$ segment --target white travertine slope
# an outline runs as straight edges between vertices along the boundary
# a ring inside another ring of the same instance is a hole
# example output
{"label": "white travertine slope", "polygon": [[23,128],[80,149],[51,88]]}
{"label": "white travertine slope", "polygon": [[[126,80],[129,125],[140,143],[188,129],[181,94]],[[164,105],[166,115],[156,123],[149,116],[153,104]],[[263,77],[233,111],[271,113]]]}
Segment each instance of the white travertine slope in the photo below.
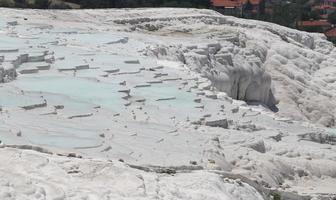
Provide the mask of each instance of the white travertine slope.
{"label": "white travertine slope", "polygon": [[[247,20],[237,19],[208,11],[192,13],[189,19],[180,14],[173,20],[157,17],[151,17],[152,13],[142,17],[131,15],[129,20],[120,21],[129,25],[131,29],[138,29],[155,34],[170,36],[175,34],[180,38],[186,38],[183,43],[179,42],[159,46],[152,49],[154,55],[165,55],[171,50],[172,57],[184,62],[192,69],[201,73],[210,79],[218,90],[223,91],[233,98],[249,101],[257,101],[272,107],[279,101],[280,114],[298,120],[307,120],[329,126],[334,126],[335,111],[333,110],[334,100],[334,77],[336,53],[334,46],[321,34],[311,34],[290,29],[269,23]],[[191,34],[196,37],[188,38]]]}
{"label": "white travertine slope", "polygon": [[[0,194],[5,199],[126,199],[270,199],[276,194],[285,199],[335,199],[336,175],[336,142],[335,129],[325,127],[334,125],[333,77],[335,54],[334,48],[322,35],[305,33],[268,23],[223,16],[213,11],[205,10],[163,8],[159,9],[62,10],[28,10],[0,9],[0,56],[5,67],[13,72],[0,86],[0,126],[1,154],[0,175],[4,181]],[[262,103],[273,110],[280,109],[276,113],[257,104]],[[240,99],[253,104],[248,105]]]}
{"label": "white travertine slope", "polygon": [[[166,55],[171,50],[171,56],[187,64],[192,69],[211,79],[216,88],[227,93],[232,98],[262,103],[272,107],[279,102],[280,114],[298,120],[307,120],[329,126],[334,126],[334,112],[331,108],[334,102],[332,93],[334,86],[333,69],[335,61],[336,51],[332,44],[326,40],[322,34],[312,34],[301,32],[276,25],[257,21],[237,19],[206,10],[196,12],[192,10],[174,15],[174,11],[168,9],[165,14],[152,10],[140,15],[138,10],[125,12],[116,10],[113,11],[113,18],[108,19],[103,23],[122,24],[129,32],[144,32],[148,34],[159,35],[168,37],[179,36],[171,40],[158,41],[147,47],[155,55]],[[71,21],[85,20],[90,23],[92,19],[88,19],[83,16],[76,16]],[[104,20],[104,16],[108,11],[94,15],[97,20]],[[57,20],[68,20],[73,17],[71,13],[68,13],[62,17]],[[190,34],[196,36],[189,38]],[[109,29],[115,29],[115,25]],[[182,38],[183,42],[177,40]],[[325,104],[320,104],[321,100]],[[90,13],[95,11],[86,11]]]}
{"label": "white travertine slope", "polygon": [[67,158],[47,155],[26,151],[21,151],[13,149],[7,150],[0,149],[0,159],[14,167],[10,168],[3,164],[0,165],[0,199],[5,200],[48,199],[88,199],[92,200],[113,199],[125,200],[128,199],[141,199],[145,200],[154,199],[160,199],[164,200],[173,199],[187,199],[208,200],[212,199],[225,200],[240,199],[263,200],[262,196],[252,187],[247,184],[240,181],[226,179],[216,173],[201,171],[194,171],[184,172],[173,175],[162,173],[148,172],[131,168],[121,162],[115,161],[116,162],[101,160],[86,160],[75,158]]}

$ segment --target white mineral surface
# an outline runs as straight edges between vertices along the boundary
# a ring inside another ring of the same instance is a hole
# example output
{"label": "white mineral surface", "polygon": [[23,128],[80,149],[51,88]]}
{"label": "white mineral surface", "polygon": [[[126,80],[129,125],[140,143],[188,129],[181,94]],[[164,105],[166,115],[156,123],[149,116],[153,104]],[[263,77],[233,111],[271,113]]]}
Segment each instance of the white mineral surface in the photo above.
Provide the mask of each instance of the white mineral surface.
{"label": "white mineral surface", "polygon": [[336,198],[336,121],[336,48],[321,35],[302,32],[267,23],[224,16],[209,10],[181,9],[125,9],[64,11],[54,10],[21,10],[0,8],[0,196],[0,200],[42,200],[83,199],[87,200],[128,199],[157,199],[242,200],[283,199],[290,200],[321,199],[331,200]]}

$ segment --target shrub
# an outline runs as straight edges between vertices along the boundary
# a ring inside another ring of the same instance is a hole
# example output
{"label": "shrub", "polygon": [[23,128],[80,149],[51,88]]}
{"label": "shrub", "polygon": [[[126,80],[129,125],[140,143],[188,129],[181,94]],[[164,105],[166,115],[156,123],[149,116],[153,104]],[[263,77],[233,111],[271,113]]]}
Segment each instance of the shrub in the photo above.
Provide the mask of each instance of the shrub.
{"label": "shrub", "polygon": [[0,0],[0,7],[13,7],[15,4],[14,0]]}
{"label": "shrub", "polygon": [[273,200],[281,200],[281,195],[277,193],[272,193],[271,195],[273,198]]}

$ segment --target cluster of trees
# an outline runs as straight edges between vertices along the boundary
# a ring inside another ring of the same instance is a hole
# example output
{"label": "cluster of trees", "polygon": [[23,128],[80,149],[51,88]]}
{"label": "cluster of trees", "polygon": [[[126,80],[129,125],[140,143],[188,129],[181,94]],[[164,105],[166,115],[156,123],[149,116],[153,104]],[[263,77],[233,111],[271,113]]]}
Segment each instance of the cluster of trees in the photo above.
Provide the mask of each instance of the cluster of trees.
{"label": "cluster of trees", "polygon": [[11,7],[15,6],[15,2],[12,0],[0,0],[0,7]]}
{"label": "cluster of trees", "polygon": [[23,0],[0,0],[0,7],[9,7],[26,8],[39,8],[41,9],[48,8],[50,3],[49,0],[35,0],[31,1]]}
{"label": "cluster of trees", "polygon": [[318,14],[311,11],[310,0],[290,0],[288,1],[274,1],[272,5],[268,8],[271,8],[273,12],[269,13],[264,13],[254,18],[259,20],[266,21],[278,24],[289,27],[294,28],[296,27],[296,21],[303,20],[310,20],[310,19],[318,16]]}
{"label": "cluster of trees", "polygon": [[[298,21],[302,21],[317,20],[321,19],[320,14],[317,10],[312,10],[312,1],[308,0],[292,0],[288,1],[281,1],[278,3],[273,3],[272,7],[273,12],[270,14],[266,14],[259,16],[258,16],[260,20],[267,21],[293,28],[296,28],[296,22]],[[332,24],[336,24],[336,12],[333,13],[328,15],[328,21]],[[306,31],[316,32],[320,32],[323,30],[308,30]]]}
{"label": "cluster of trees", "polygon": [[328,21],[332,24],[336,24],[336,11],[332,12],[334,13],[329,14],[328,19]]}
{"label": "cluster of trees", "polygon": [[0,6],[7,7],[35,8],[43,9],[50,8],[71,8],[70,3],[76,4],[83,8],[125,8],[148,7],[182,7],[205,8],[210,8],[210,0],[0,0]]}
{"label": "cluster of trees", "polygon": [[126,8],[147,7],[186,7],[205,8],[209,8],[210,6],[210,0],[186,0],[180,1],[182,0],[69,0],[69,2],[75,3],[81,5],[81,7],[86,8],[123,8],[128,7]]}

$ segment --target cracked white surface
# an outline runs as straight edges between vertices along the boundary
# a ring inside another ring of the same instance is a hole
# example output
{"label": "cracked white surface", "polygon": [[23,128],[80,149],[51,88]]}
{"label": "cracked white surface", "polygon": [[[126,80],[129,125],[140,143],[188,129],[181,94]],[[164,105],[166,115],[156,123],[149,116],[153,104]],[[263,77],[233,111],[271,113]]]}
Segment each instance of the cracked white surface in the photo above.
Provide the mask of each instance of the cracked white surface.
{"label": "cracked white surface", "polygon": [[[7,148],[0,149],[5,164],[0,164],[0,175],[4,177],[4,186],[0,193],[6,199],[54,199],[60,195],[60,199],[151,199],[254,199],[267,198],[267,193],[262,197],[250,186],[245,183],[241,186],[230,179],[225,182],[220,176],[208,171],[213,169],[245,177],[269,191],[276,191],[284,195],[289,195],[288,199],[299,199],[298,195],[318,198],[335,196],[336,176],[335,130],[321,125],[332,126],[334,118],[333,81],[335,50],[322,36],[296,31],[271,24],[228,17],[206,10],[182,9],[91,10],[69,11],[48,11],[0,9],[0,55],[4,56],[1,66],[15,68],[19,74],[15,80],[0,85],[0,139],[5,146],[39,150],[37,146],[62,155],[73,151],[86,159],[72,159]],[[187,173],[178,173],[174,176],[133,170],[116,161],[120,158],[127,163],[144,166],[151,165],[164,167],[199,166],[204,169]],[[271,106],[276,102],[274,94],[279,102],[279,113],[274,113],[260,106],[249,106],[244,102],[234,100],[228,96],[240,99],[261,101]],[[227,120],[229,129],[206,126],[217,120]],[[69,175],[67,166],[79,166],[81,172]],[[18,21],[16,26],[7,25],[7,21]],[[45,165],[44,160],[52,160]],[[42,170],[37,170],[37,164]]]}

